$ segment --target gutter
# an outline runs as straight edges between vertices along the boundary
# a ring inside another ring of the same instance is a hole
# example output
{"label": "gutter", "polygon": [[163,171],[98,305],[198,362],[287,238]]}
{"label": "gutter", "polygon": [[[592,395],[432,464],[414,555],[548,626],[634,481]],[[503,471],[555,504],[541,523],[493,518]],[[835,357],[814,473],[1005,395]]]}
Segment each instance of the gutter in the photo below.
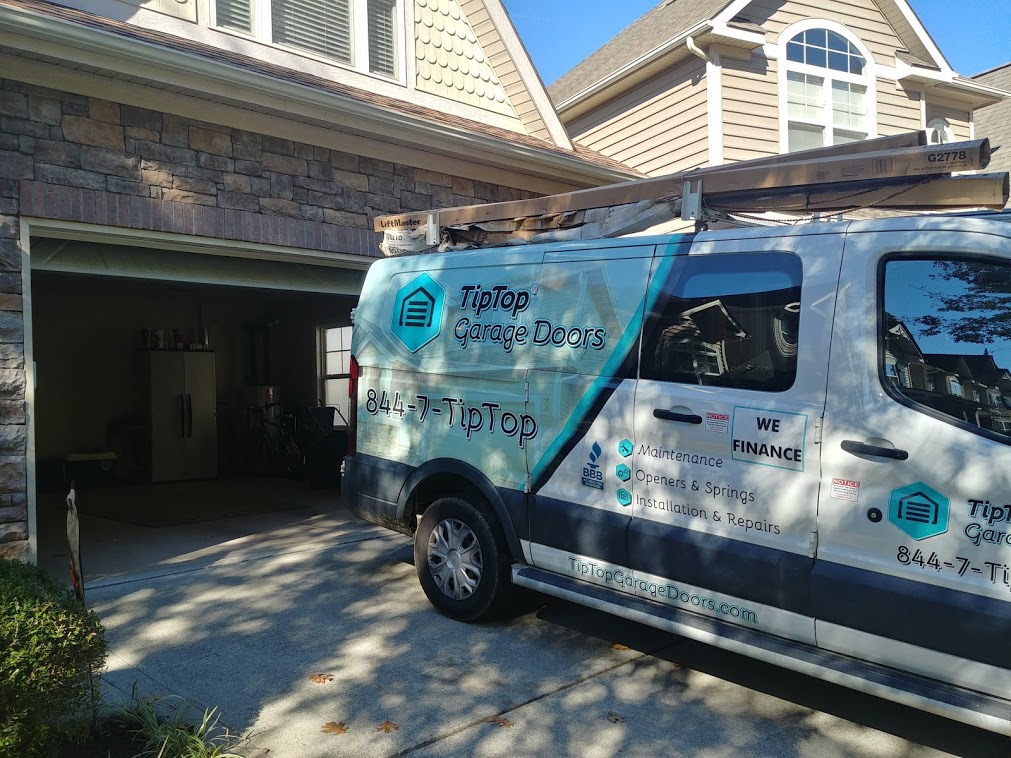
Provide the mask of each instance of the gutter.
{"label": "gutter", "polygon": [[[183,51],[172,50],[151,42],[132,39],[112,32],[34,13],[0,3],[0,29],[22,38],[33,38],[93,53],[116,56],[131,62],[157,66],[163,70],[191,78],[210,79],[226,88],[243,87],[292,102],[339,112],[366,122],[371,129],[377,127],[387,136],[403,138],[405,133],[419,135],[443,144],[451,151],[459,151],[462,144],[472,151],[485,153],[504,160],[520,171],[525,170],[516,163],[534,164],[526,170],[529,174],[536,170],[561,173],[562,177],[576,177],[613,182],[638,177],[636,173],[618,171],[550,151],[517,145],[495,137],[480,135],[446,124],[434,125],[415,116],[386,110],[344,95],[324,92],[307,85],[279,80],[271,76]],[[38,52],[27,45],[19,45],[25,52]]]}
{"label": "gutter", "polygon": [[990,86],[981,84],[969,79],[957,75],[947,86],[970,93],[992,98],[998,101],[1011,98],[1011,92]]}
{"label": "gutter", "polygon": [[[939,72],[913,67],[903,63],[896,70],[897,81],[911,80],[965,99],[977,107],[993,104],[1011,98],[1011,92],[977,82],[958,75],[953,72]],[[988,101],[981,104],[979,100]]]}
{"label": "gutter", "polygon": [[699,34],[714,29],[712,20],[703,21],[613,72],[604,78],[582,91],[557,104],[556,111],[560,114],[584,101],[635,71],[657,60]]}

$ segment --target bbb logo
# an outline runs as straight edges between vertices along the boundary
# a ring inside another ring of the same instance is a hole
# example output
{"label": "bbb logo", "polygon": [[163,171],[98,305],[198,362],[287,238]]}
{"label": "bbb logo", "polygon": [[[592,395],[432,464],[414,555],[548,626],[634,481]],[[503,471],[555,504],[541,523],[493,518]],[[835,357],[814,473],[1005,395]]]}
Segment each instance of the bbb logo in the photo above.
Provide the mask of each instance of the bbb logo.
{"label": "bbb logo", "polygon": [[914,540],[921,540],[936,536],[947,532],[950,502],[946,496],[921,481],[891,490],[889,499],[888,520]]}
{"label": "bbb logo", "polygon": [[395,296],[392,318],[392,332],[410,352],[416,352],[436,338],[440,332],[445,299],[445,290],[429,273],[422,273],[400,288]]}
{"label": "bbb logo", "polygon": [[594,442],[589,452],[588,461],[583,465],[582,472],[581,483],[585,486],[600,490],[604,490],[604,478],[602,465],[598,462],[603,453],[603,451],[598,442]]}

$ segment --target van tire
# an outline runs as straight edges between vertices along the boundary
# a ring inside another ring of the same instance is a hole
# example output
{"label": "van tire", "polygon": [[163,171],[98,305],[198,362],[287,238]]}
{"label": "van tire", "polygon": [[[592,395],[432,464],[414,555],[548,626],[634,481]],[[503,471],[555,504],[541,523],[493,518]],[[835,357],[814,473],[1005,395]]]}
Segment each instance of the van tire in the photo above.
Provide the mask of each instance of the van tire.
{"label": "van tire", "polygon": [[415,563],[421,585],[430,602],[444,615],[460,621],[473,621],[499,610],[506,602],[511,589],[510,576],[511,561],[502,529],[498,522],[482,508],[460,497],[445,497],[434,502],[424,512],[415,535],[414,551]]}

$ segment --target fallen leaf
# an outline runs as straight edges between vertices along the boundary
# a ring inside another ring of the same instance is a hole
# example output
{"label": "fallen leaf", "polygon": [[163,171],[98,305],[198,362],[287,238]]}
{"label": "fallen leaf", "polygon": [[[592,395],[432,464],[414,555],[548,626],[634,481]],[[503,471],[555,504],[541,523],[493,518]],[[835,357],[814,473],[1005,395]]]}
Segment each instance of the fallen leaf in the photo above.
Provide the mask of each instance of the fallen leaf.
{"label": "fallen leaf", "polygon": [[626,651],[631,649],[627,646],[620,643],[613,643],[609,646],[612,650],[621,651]]}
{"label": "fallen leaf", "polygon": [[313,674],[309,677],[311,681],[316,683],[321,684],[334,680],[334,676],[329,674]]}
{"label": "fallen leaf", "polygon": [[675,661],[674,663],[673,661],[673,667],[678,670],[683,670],[688,668],[688,666],[682,662]]}
{"label": "fallen leaf", "polygon": [[322,732],[325,733],[337,735],[342,735],[348,731],[348,727],[342,722],[330,722],[322,726]]}
{"label": "fallen leaf", "polygon": [[377,733],[378,732],[390,733],[399,729],[399,726],[395,723],[386,720],[376,728]]}
{"label": "fallen leaf", "polygon": [[495,716],[491,716],[485,719],[485,722],[490,723],[494,723],[500,727],[504,727],[508,728],[514,726],[513,722],[510,721],[502,716],[497,715]]}
{"label": "fallen leaf", "polygon": [[608,711],[607,718],[613,723],[618,723],[626,721],[625,717],[613,711]]}

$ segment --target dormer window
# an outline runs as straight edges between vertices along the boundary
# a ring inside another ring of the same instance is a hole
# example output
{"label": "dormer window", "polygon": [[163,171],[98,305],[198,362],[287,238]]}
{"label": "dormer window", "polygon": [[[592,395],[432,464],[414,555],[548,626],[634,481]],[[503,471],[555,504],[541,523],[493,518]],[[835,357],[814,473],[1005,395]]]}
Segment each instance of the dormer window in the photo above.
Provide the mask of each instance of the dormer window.
{"label": "dormer window", "polygon": [[926,129],[927,132],[928,144],[932,145],[947,144],[955,141],[953,132],[947,120],[942,118],[936,118],[931,120]]}
{"label": "dormer window", "polygon": [[855,42],[839,31],[820,26],[795,30],[812,22],[803,22],[787,33],[785,51],[782,58],[781,97],[784,126],[782,150],[789,152],[848,143],[866,139],[873,134],[873,80],[868,71],[868,59]]}
{"label": "dormer window", "polygon": [[402,33],[404,26],[401,0],[214,0],[214,25],[219,28],[251,36],[258,40],[381,76],[396,78],[400,76]]}

